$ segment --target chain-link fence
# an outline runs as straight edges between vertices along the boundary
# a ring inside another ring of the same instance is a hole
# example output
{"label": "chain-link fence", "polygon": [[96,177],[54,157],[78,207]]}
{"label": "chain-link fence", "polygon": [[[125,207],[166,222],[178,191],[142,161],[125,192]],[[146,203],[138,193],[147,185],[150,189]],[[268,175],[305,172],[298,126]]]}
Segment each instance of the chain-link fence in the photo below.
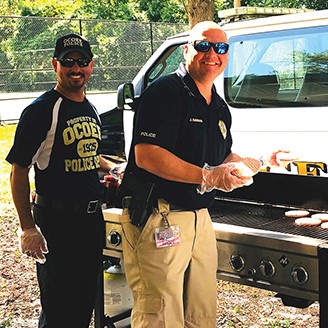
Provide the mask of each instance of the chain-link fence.
{"label": "chain-link fence", "polygon": [[91,45],[94,56],[95,65],[92,77],[88,85],[88,91],[115,91],[120,83],[132,80],[144,63],[165,39],[169,36],[187,30],[189,26],[180,24],[150,23],[145,23],[130,21],[114,21],[79,19],[62,19],[31,17],[16,17],[0,16],[0,93],[27,92],[38,92],[46,90],[55,85],[56,81],[51,63],[56,39],[64,34],[73,33],[79,33],[88,39]]}

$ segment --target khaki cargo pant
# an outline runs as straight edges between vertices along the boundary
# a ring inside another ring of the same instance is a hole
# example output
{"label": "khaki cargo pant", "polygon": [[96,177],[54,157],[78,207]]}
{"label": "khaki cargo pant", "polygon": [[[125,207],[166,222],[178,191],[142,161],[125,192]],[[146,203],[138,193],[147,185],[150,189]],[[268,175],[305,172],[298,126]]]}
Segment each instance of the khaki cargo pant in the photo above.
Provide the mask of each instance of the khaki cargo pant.
{"label": "khaki cargo pant", "polygon": [[217,253],[215,236],[210,217],[207,209],[184,212],[173,211],[169,212],[167,217],[170,225],[179,225],[181,241],[179,245],[163,248],[156,248],[154,234],[155,228],[163,226],[163,220],[161,212],[166,212],[168,204],[160,202],[158,210],[152,214],[143,229],[137,227],[131,224],[127,208],[123,210],[121,220],[123,231],[123,250],[124,266],[127,280],[130,287],[133,292],[134,302],[131,318],[131,324],[133,328],[212,328],[216,328],[216,285]]}

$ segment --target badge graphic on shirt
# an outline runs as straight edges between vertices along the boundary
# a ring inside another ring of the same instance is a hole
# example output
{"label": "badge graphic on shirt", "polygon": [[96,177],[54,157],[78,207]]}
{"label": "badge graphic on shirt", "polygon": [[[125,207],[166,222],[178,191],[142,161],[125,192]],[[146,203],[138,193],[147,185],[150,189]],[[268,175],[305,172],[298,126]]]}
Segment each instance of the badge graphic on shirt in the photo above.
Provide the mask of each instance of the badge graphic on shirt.
{"label": "badge graphic on shirt", "polygon": [[222,135],[225,140],[227,136],[227,129],[225,124],[224,121],[220,120],[218,123],[219,128]]}

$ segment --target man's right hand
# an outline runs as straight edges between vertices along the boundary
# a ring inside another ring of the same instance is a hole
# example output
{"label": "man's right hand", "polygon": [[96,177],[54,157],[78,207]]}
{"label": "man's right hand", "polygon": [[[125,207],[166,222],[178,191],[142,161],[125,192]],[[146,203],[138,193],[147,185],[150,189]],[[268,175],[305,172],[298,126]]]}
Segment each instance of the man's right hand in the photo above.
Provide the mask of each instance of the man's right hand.
{"label": "man's right hand", "polygon": [[42,264],[46,262],[46,258],[44,254],[48,253],[47,243],[44,237],[41,232],[38,228],[34,227],[29,229],[23,230],[20,229],[16,232],[19,238],[19,247],[21,252],[26,255],[34,258],[38,262]]}

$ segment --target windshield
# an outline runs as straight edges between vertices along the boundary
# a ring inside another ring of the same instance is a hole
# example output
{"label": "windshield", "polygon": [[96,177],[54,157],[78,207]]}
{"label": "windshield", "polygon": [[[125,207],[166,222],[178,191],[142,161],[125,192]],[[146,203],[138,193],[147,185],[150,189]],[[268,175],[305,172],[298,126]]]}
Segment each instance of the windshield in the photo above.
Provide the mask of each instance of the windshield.
{"label": "windshield", "polygon": [[232,37],[229,41],[229,62],[225,72],[225,96],[228,103],[234,107],[251,107],[328,106],[328,42],[328,27],[319,27],[271,32]]}

